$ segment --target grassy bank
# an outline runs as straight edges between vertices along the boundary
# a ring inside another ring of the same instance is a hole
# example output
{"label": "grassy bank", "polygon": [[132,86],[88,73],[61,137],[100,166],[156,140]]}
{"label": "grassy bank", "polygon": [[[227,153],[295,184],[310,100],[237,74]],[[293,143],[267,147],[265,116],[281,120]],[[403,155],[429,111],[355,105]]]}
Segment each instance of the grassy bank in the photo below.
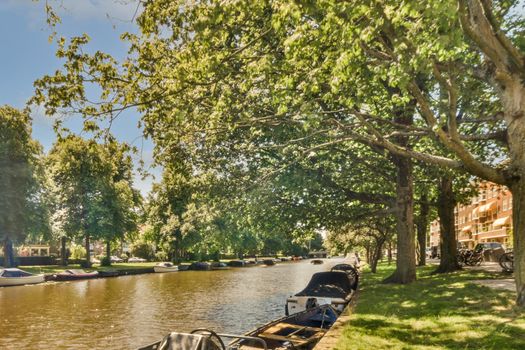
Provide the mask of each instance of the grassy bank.
{"label": "grassy bank", "polygon": [[407,286],[381,284],[381,280],[393,271],[394,266],[380,265],[377,274],[364,273],[359,298],[350,321],[345,327],[337,345],[338,350],[380,349],[525,349],[525,315],[516,311],[514,304],[515,293],[510,291],[496,290],[470,283],[474,280],[497,278],[502,276],[478,271],[463,271],[446,275],[430,275],[431,267],[418,268],[418,281]]}

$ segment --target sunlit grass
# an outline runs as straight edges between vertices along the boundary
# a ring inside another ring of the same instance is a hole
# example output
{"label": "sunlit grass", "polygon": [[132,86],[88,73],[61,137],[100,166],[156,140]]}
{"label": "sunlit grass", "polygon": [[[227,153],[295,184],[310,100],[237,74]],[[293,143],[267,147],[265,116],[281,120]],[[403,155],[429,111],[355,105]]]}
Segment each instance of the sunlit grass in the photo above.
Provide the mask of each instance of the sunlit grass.
{"label": "sunlit grass", "polygon": [[432,267],[418,268],[418,281],[409,285],[398,285],[382,284],[381,281],[393,271],[394,266],[380,265],[377,274],[364,273],[358,302],[350,321],[346,326],[337,346],[337,350],[381,349],[525,349],[525,316],[514,307],[515,292],[494,289],[470,283],[473,280],[499,278],[499,275],[480,271],[464,271],[443,275],[431,275]]}

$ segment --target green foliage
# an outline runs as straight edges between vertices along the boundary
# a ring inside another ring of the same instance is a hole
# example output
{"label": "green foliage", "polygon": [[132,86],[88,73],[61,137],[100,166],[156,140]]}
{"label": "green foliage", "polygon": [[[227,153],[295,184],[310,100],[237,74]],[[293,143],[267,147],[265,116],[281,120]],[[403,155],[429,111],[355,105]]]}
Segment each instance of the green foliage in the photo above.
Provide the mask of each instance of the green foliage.
{"label": "green foliage", "polygon": [[153,259],[155,255],[154,248],[150,243],[143,241],[136,241],[130,246],[131,255],[136,257],[143,258],[149,260],[153,260]]}
{"label": "green foliage", "polygon": [[73,259],[81,259],[85,258],[86,254],[86,251],[84,247],[80,245],[76,244],[73,243],[70,248],[70,258]]}
{"label": "green foliage", "polygon": [[103,256],[100,260],[100,266],[111,266],[111,262],[110,257],[106,256]]}
{"label": "green foliage", "polygon": [[49,206],[45,176],[41,162],[42,149],[40,145],[31,138],[31,120],[27,111],[20,111],[8,106],[0,106],[0,113],[0,237],[0,241],[3,242],[8,239],[15,242],[22,243],[27,236],[43,238],[49,238],[50,234],[49,215]]}
{"label": "green foliage", "polygon": [[53,184],[55,203],[55,218],[59,230],[72,238],[88,237],[108,241],[123,237],[128,232],[136,230],[137,215],[136,208],[140,201],[139,193],[132,187],[132,163],[127,145],[118,143],[111,139],[105,144],[100,144],[93,140],[87,140],[72,134],[59,139],[52,149],[48,158],[49,172]]}

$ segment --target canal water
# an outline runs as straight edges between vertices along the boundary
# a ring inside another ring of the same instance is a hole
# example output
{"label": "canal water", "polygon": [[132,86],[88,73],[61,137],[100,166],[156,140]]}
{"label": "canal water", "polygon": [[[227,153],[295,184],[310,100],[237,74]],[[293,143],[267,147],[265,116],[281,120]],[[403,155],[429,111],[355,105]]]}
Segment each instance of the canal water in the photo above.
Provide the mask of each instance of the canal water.
{"label": "canal water", "polygon": [[342,260],[336,259],[325,259],[324,265],[311,265],[309,261],[289,262],[267,267],[259,266],[218,271],[190,271],[160,274],[150,274],[70,282],[50,282],[38,285],[0,288],[0,349],[38,348],[47,349],[131,349],[159,340],[171,331],[190,331],[196,328],[208,328],[218,332],[243,333],[276,318],[284,316],[284,307],[286,298],[305,287],[313,273],[326,270]]}

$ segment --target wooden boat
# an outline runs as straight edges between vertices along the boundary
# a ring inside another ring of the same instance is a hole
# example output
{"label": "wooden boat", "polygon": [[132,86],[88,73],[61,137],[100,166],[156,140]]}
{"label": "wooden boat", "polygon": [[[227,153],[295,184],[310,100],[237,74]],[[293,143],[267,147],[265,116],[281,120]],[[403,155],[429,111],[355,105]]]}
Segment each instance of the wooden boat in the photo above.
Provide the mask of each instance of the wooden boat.
{"label": "wooden boat", "polygon": [[[172,332],[162,340],[140,348],[139,350],[159,350],[164,349],[197,350],[205,349],[212,350],[257,350],[276,349],[311,350],[333,324],[337,320],[338,314],[330,305],[323,305],[290,316],[286,316],[273,321],[243,335],[223,334],[204,329],[197,329],[189,333],[182,333]],[[228,345],[224,346],[226,338],[233,339]]]}
{"label": "wooden boat", "polygon": [[324,262],[324,261],[320,259],[313,259],[315,260],[311,260],[311,264],[317,265],[325,263]]}
{"label": "wooden boat", "polygon": [[175,272],[179,271],[179,267],[170,262],[161,262],[154,266],[154,272],[159,273]]}
{"label": "wooden boat", "polygon": [[286,314],[292,314],[315,307],[318,305],[332,305],[338,312],[342,312],[352,297],[354,290],[350,279],[347,273],[342,271],[332,271],[328,272],[320,272],[314,274],[306,287],[302,291],[287,299],[286,308],[285,307]]}
{"label": "wooden boat", "polygon": [[97,271],[87,272],[85,270],[81,269],[69,269],[65,271],[60,273],[58,273],[53,275],[55,281],[64,281],[77,280],[95,278],[99,276],[99,274]]}
{"label": "wooden boat", "polygon": [[21,270],[17,268],[6,268],[4,269],[0,269],[0,286],[12,286],[21,285],[42,283],[45,279],[44,274],[33,274],[26,271]]}
{"label": "wooden boat", "polygon": [[227,346],[231,349],[251,350],[255,349],[264,349],[260,341],[254,341],[253,338],[258,338],[264,340],[267,349],[296,349],[307,350],[312,349],[334,323],[337,319],[339,314],[331,305],[323,305],[288,316],[286,316],[271,322],[245,334],[253,339],[235,339]]}
{"label": "wooden boat", "polygon": [[220,262],[214,262],[212,263],[211,264],[211,270],[226,270],[230,269],[226,263]]}

